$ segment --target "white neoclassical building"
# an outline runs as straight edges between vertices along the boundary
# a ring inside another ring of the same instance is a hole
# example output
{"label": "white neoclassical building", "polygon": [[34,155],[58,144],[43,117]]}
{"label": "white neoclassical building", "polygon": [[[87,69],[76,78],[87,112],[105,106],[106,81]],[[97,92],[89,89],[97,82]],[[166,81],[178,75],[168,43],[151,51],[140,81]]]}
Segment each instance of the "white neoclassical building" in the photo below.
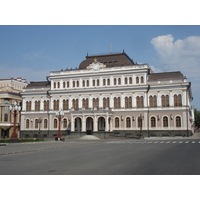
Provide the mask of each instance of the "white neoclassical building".
{"label": "white neoclassical building", "polygon": [[32,82],[22,91],[23,105],[21,116],[21,137],[35,137],[39,134],[43,134],[44,136],[51,137],[57,133],[59,124],[56,112],[63,111],[64,115],[61,120],[61,130],[62,134],[78,135],[83,134],[94,134],[99,136],[104,135],[136,136],[142,133],[144,137],[151,136],[188,136],[192,134],[193,112],[190,103],[192,99],[191,86],[186,77],[180,72],[175,72],[153,73],[152,69],[146,64],[136,64],[124,51],[123,53],[90,56],[86,56],[85,60],[81,62],[78,68],[51,72],[46,81],[40,82]]}

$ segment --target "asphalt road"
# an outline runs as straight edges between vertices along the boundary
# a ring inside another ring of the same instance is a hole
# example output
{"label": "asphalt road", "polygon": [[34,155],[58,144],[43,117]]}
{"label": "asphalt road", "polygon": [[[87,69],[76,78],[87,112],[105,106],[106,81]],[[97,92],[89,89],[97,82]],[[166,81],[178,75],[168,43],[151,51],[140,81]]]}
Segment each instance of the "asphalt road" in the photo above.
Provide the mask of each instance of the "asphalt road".
{"label": "asphalt road", "polygon": [[192,139],[185,140],[177,139],[175,140],[108,140],[82,141],[78,140],[61,142],[53,142],[25,144],[10,144],[5,147],[0,147],[0,174],[3,175],[200,175],[200,139]]}

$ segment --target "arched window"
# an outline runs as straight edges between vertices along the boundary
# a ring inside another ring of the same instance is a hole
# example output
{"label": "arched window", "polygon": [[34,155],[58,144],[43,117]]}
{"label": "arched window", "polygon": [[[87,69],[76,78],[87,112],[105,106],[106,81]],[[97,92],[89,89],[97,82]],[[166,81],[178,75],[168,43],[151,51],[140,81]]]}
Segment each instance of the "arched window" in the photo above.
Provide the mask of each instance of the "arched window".
{"label": "arched window", "polygon": [[86,109],[88,109],[89,105],[88,107],[88,98],[84,99],[82,101],[82,107]]}
{"label": "arched window", "polygon": [[70,85],[68,80],[67,83],[67,88],[69,88],[69,84]]}
{"label": "arched window", "polygon": [[56,88],[56,82],[54,82],[54,88]]}
{"label": "arched window", "polygon": [[93,98],[93,108],[99,108],[99,98]]}
{"label": "arched window", "polygon": [[57,128],[57,119],[54,119],[54,128]]}
{"label": "arched window", "polygon": [[163,95],[161,96],[162,102],[162,107],[169,107],[169,95],[165,95],[167,96]]}
{"label": "arched window", "polygon": [[144,83],[144,78],[145,77],[141,76],[141,83]]}
{"label": "arched window", "polygon": [[26,104],[26,111],[31,111],[31,101],[27,101]]}
{"label": "arched window", "polygon": [[89,87],[89,80],[87,80],[87,87]]}
{"label": "arched window", "polygon": [[125,97],[125,108],[132,108],[132,97]]}
{"label": "arched window", "polygon": [[63,83],[63,88],[67,87],[66,86],[66,83],[64,81]]}
{"label": "arched window", "polygon": [[35,111],[39,111],[40,109],[40,101],[35,101]]}
{"label": "arched window", "polygon": [[156,127],[156,118],[155,117],[151,117],[151,127]]}
{"label": "arched window", "polygon": [[120,97],[117,98],[116,96],[114,99],[114,108],[120,108],[121,106]]}
{"label": "arched window", "polygon": [[126,85],[127,83],[128,85],[128,80],[126,76],[124,81]]}
{"label": "arched window", "polygon": [[107,79],[107,85],[110,85],[110,79]]}
{"label": "arched window", "polygon": [[57,83],[57,88],[60,88],[60,82]]}
{"label": "arched window", "polygon": [[168,118],[169,117],[165,116],[163,118],[163,127],[168,127]]}
{"label": "arched window", "polygon": [[131,126],[131,121],[130,117],[127,117],[126,120],[126,128],[130,128]]}
{"label": "arched window", "polygon": [[103,98],[103,106],[104,110],[106,107],[110,107],[109,103],[110,104],[109,102],[109,98]]}
{"label": "arched window", "polygon": [[136,84],[139,84],[139,77],[136,77]]}
{"label": "arched window", "polygon": [[63,123],[63,128],[67,128],[67,120],[68,119],[64,118]]}
{"label": "arched window", "polygon": [[85,87],[85,80],[82,81],[82,86]]}
{"label": "arched window", "polygon": [[29,129],[30,125],[30,120],[28,119],[26,119],[26,128]]}
{"label": "arched window", "polygon": [[93,86],[95,86],[95,80],[93,80]]}
{"label": "arched window", "polygon": [[97,86],[99,86],[99,79],[97,79]]}
{"label": "arched window", "polygon": [[176,118],[176,127],[181,127],[181,118],[182,117],[178,116]]}
{"label": "arched window", "polygon": [[118,85],[121,85],[121,78],[118,78]]}
{"label": "arched window", "polygon": [[103,86],[107,85],[106,84],[106,79],[103,79]]}
{"label": "arched window", "polygon": [[79,87],[79,81],[76,82],[77,87]]}
{"label": "arched window", "polygon": [[37,129],[38,128],[39,120],[37,119],[35,119],[35,128]]}
{"label": "arched window", "polygon": [[59,110],[59,100],[54,100],[53,104],[54,102],[53,106],[54,104],[54,110]]}
{"label": "arched window", "polygon": [[73,107],[74,109],[78,109],[79,105],[78,107],[78,99],[73,99],[72,104],[73,102]]}
{"label": "arched window", "polygon": [[119,128],[119,118],[117,116],[115,119],[115,128]]}
{"label": "arched window", "polygon": [[69,110],[69,100],[67,99],[65,100],[64,98],[63,103],[63,110]]}
{"label": "arched window", "polygon": [[129,77],[129,84],[132,84],[132,77]]}
{"label": "arched window", "polygon": [[48,123],[47,119],[44,119],[44,129],[46,129],[48,125],[48,124],[47,121]]}
{"label": "arched window", "polygon": [[149,99],[150,103],[150,107],[157,107],[157,96],[155,94],[154,96],[150,96]]}
{"label": "arched window", "polygon": [[49,109],[49,100],[44,100],[44,111],[48,111]]}
{"label": "arched window", "polygon": [[143,108],[144,107],[143,96],[139,97],[138,95],[136,99],[137,103],[137,108]]}
{"label": "arched window", "polygon": [[174,105],[175,107],[182,106],[182,97],[179,93],[179,95],[174,95]]}
{"label": "arched window", "polygon": [[75,87],[75,81],[73,81],[73,87]]}
{"label": "arched window", "polygon": [[117,83],[116,78],[114,78],[114,85],[118,84]]}

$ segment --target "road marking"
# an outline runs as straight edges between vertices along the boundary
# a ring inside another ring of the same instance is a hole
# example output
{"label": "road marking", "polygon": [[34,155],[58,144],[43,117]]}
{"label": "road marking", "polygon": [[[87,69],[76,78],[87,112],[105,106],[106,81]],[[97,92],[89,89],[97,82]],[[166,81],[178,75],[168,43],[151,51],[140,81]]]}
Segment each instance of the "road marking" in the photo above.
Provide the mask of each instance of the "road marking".
{"label": "road marking", "polygon": [[170,141],[168,141],[165,143],[170,143]]}
{"label": "road marking", "polygon": [[191,142],[194,143],[195,143],[195,141]]}
{"label": "road marking", "polygon": [[178,142],[180,143],[184,142],[182,141]]}
{"label": "road marking", "polygon": [[184,143],[189,143],[189,141],[187,141]]}
{"label": "road marking", "polygon": [[176,141],[172,142],[175,143],[176,143]]}

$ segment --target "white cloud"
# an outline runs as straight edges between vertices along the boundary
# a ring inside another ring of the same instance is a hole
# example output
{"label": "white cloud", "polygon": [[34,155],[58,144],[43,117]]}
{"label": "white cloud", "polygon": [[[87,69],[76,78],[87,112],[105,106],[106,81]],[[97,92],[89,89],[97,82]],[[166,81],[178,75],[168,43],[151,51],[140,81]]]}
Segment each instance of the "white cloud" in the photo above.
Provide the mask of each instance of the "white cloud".
{"label": "white cloud", "polygon": [[200,36],[190,36],[184,39],[179,39],[175,41],[173,36],[170,34],[167,35],[159,36],[152,39],[151,42],[159,56],[162,63],[167,65],[170,71],[172,71],[176,70],[180,71],[185,75],[191,80],[195,79],[199,79],[200,65]]}
{"label": "white cloud", "polygon": [[42,50],[37,52],[31,53],[27,53],[23,55],[22,56],[24,60],[32,60],[36,58],[41,58],[45,57],[42,55],[43,51]]}
{"label": "white cloud", "polygon": [[169,35],[165,35],[156,37],[151,40],[151,42],[159,56],[160,60],[162,63],[167,65],[168,69],[167,71],[181,71],[188,79],[192,84],[192,88],[194,100],[192,101],[192,105],[194,105],[199,109],[200,109],[199,104],[200,92],[199,94],[200,77],[199,79],[200,69],[200,36],[190,36],[184,39],[179,39],[175,41],[173,36],[170,33]]}

